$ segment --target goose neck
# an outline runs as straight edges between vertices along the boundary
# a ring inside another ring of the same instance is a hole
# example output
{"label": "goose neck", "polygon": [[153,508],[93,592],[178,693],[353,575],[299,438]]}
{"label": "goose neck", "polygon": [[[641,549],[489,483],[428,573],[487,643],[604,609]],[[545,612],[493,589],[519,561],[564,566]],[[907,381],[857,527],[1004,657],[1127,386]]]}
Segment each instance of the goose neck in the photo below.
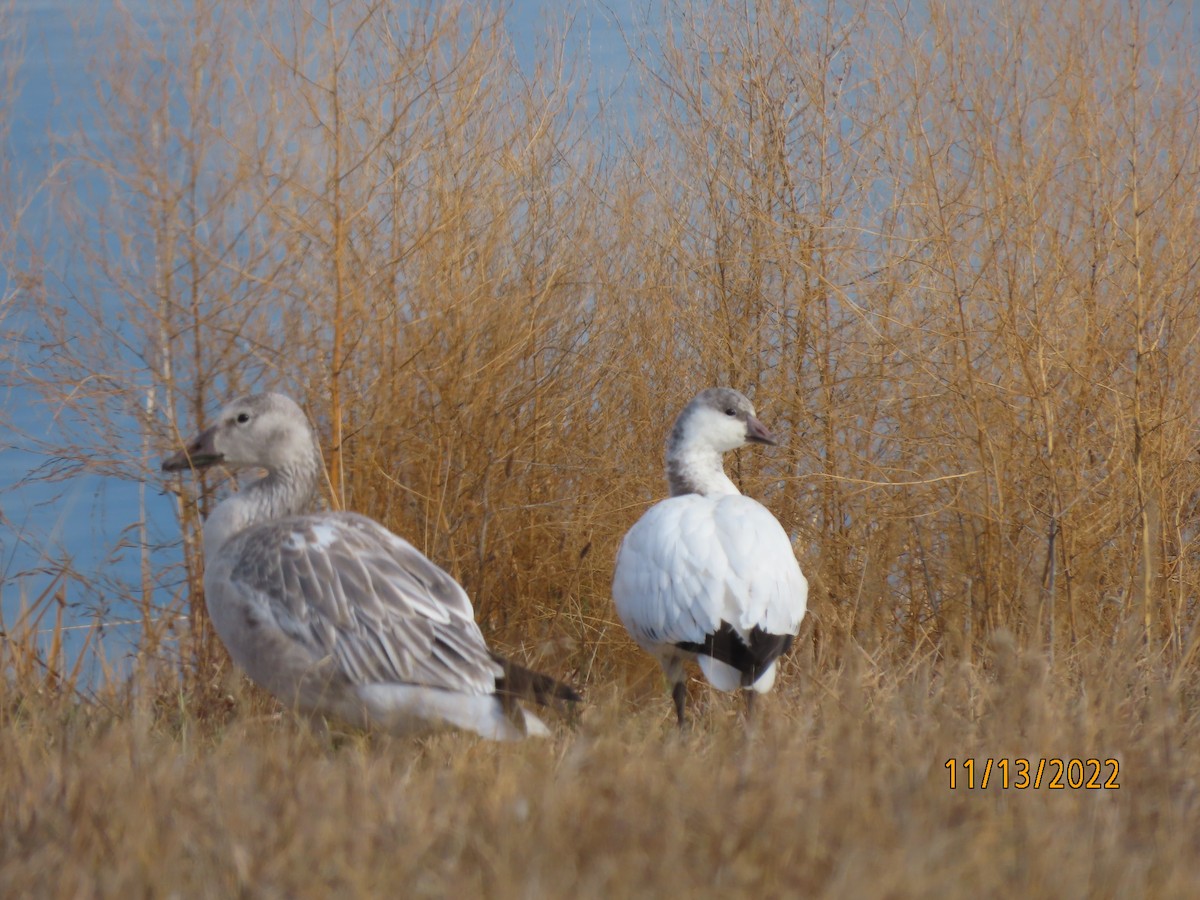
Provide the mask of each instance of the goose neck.
{"label": "goose neck", "polygon": [[721,453],[711,448],[693,448],[674,447],[667,454],[667,474],[671,497],[687,494],[716,495],[741,493],[724,472]]}

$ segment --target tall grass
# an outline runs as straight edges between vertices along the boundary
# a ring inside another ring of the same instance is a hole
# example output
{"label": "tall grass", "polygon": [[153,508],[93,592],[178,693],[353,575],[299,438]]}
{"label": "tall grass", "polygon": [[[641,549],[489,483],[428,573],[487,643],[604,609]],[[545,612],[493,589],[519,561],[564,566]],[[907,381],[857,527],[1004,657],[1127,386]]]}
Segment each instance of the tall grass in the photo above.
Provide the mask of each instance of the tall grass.
{"label": "tall grass", "polygon": [[[858,896],[1022,892],[1071,896],[1188,895],[1197,823],[1195,728],[1200,492],[1197,488],[1200,172],[1200,79],[1190,10],[1082,0],[1064,12],[1025,0],[883,11],[877,4],[663,4],[653,34],[633,35],[636,129],[593,95],[566,38],[548,38],[532,71],[516,58],[503,13],[445,4],[391,6],[354,2],[322,5],[188,3],[163,13],[170,28],[114,22],[112,56],[97,69],[97,135],[72,147],[60,201],[73,238],[70,273],[27,272],[18,301],[46,312],[41,356],[21,360],[28,382],[80,422],[62,459],[161,485],[154,462],[233,393],[262,386],[291,392],[317,423],[328,473],[327,503],[373,515],[411,540],[468,587],[489,640],[587,686],[591,705],[578,730],[539,747],[495,748],[455,735],[410,744],[350,735],[331,748],[294,725],[231,670],[203,615],[199,522],[225,485],[172,479],[182,543],[177,572],[148,569],[130,595],[146,627],[134,679],[97,688],[93,698],[25,632],[7,628],[1,647],[0,885],[9,892],[378,893],[529,895],[750,891]],[[672,416],[697,389],[722,382],[747,391],[785,446],[732,457],[731,474],[785,523],[812,586],[809,619],[755,736],[747,743],[728,703],[713,697],[692,734],[672,736],[660,676],[617,625],[608,594],[621,534],[664,489],[661,447]],[[946,759],[1119,757],[1120,791],[949,790]],[[125,439],[132,420],[146,441],[136,452]],[[78,195],[101,172],[102,197]]]}

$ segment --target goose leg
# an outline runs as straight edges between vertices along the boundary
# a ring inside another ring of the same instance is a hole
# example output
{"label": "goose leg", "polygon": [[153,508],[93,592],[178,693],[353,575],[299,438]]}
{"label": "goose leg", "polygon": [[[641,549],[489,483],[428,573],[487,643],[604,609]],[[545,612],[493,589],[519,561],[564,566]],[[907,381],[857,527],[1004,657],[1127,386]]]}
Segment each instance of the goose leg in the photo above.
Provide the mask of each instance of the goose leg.
{"label": "goose leg", "polygon": [[674,683],[672,690],[672,698],[674,702],[677,718],[678,726],[682,729],[686,725],[685,712],[685,706],[687,694],[687,689],[685,681],[678,681]]}

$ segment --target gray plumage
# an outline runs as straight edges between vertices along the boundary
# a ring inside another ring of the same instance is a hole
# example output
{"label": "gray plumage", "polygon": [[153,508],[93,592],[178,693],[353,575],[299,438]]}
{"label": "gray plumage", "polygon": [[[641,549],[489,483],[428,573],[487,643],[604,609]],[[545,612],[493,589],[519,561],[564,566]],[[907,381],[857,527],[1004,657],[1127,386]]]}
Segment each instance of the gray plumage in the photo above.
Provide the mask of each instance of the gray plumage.
{"label": "gray plumage", "polygon": [[166,472],[215,465],[266,468],[266,476],[220,503],[205,524],[205,594],[213,624],[235,663],[261,686],[302,711],[405,734],[458,726],[498,740],[548,734],[544,723],[509,697],[513,692],[539,702],[579,699],[572,689],[491,654],[474,619],[472,606],[463,588],[413,546],[368,517],[346,512],[306,513],[322,470],[306,416],[291,399],[274,393],[238,399],[223,410],[216,424],[162,464]]}

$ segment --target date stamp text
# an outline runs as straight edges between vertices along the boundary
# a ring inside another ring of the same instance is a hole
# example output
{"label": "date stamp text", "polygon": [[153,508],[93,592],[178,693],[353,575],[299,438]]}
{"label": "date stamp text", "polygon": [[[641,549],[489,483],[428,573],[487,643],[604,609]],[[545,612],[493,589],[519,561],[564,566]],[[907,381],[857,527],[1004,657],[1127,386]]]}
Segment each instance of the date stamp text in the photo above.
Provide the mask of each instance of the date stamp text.
{"label": "date stamp text", "polygon": [[951,790],[997,787],[1004,789],[1073,789],[1106,790],[1119,789],[1119,760],[1112,758],[1104,759],[1054,758],[1035,760],[1024,758],[980,758],[948,758],[944,766],[949,772],[949,786]]}

